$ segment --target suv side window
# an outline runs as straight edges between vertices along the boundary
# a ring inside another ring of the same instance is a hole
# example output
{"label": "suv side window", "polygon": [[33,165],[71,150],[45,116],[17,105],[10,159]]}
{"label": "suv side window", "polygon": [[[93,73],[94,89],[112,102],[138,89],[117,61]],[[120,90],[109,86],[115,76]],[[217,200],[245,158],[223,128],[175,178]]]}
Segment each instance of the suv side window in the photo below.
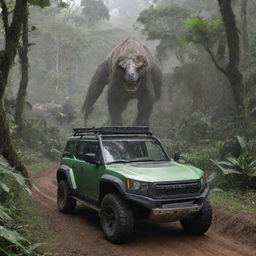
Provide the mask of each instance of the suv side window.
{"label": "suv side window", "polygon": [[95,153],[96,155],[96,160],[99,161],[100,159],[100,147],[98,142],[94,141],[80,141],[82,142],[78,142],[77,146],[77,150],[76,157],[81,160],[84,160],[85,162],[85,154],[90,153]]}
{"label": "suv side window", "polygon": [[76,142],[74,141],[69,141],[69,143],[68,141],[65,149],[65,152],[69,153],[73,155],[75,155],[76,147]]}

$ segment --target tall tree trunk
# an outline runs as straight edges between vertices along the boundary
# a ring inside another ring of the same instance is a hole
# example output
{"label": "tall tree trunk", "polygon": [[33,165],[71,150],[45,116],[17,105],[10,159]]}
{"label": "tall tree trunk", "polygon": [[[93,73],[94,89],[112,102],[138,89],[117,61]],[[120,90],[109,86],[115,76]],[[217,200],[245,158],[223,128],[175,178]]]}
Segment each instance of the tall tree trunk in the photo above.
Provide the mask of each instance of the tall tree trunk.
{"label": "tall tree trunk", "polygon": [[248,27],[247,20],[247,8],[248,0],[241,0],[241,27],[242,41],[243,55],[243,59],[245,62],[248,56],[249,47],[248,30],[247,25]]}
{"label": "tall tree trunk", "polygon": [[218,62],[219,63],[222,65],[224,64],[225,60],[226,46],[226,42],[225,37],[224,39],[223,37],[218,40],[218,45],[216,55],[216,59]]}
{"label": "tall tree trunk", "polygon": [[28,84],[28,70],[29,66],[28,51],[28,14],[29,16],[28,10],[28,6],[27,6],[25,11],[24,18],[22,26],[23,30],[22,31],[22,43],[18,50],[21,66],[21,78],[16,100],[15,117],[15,121],[18,127],[18,134],[21,134],[23,129],[22,122],[22,115],[24,110],[26,97],[26,92]]}
{"label": "tall tree trunk", "polygon": [[25,166],[23,164],[18,156],[14,146],[12,142],[11,137],[9,126],[7,121],[4,106],[3,101],[0,101],[0,145],[2,145],[1,153],[11,166],[18,170],[24,177],[28,179],[29,177],[28,173]]}
{"label": "tall tree trunk", "polygon": [[25,167],[22,163],[18,156],[12,141],[9,126],[7,121],[3,102],[5,90],[7,83],[10,70],[17,52],[17,49],[22,28],[22,25],[27,6],[27,0],[16,0],[15,5],[13,12],[11,24],[9,26],[8,17],[8,11],[7,6],[5,0],[0,0],[2,11],[2,18],[4,26],[5,34],[5,48],[1,51],[0,58],[0,151],[7,160],[11,166],[16,168],[24,177],[28,178],[28,173]]}
{"label": "tall tree trunk", "polygon": [[[60,47],[58,43],[57,42],[57,46],[56,61],[56,68],[55,66],[56,70],[56,73],[59,74],[59,70],[60,66],[59,67],[60,63]],[[55,91],[57,95],[60,95],[60,89],[59,82],[59,78],[57,78],[56,84]]]}
{"label": "tall tree trunk", "polygon": [[244,101],[244,88],[243,77],[241,73],[239,68],[240,58],[240,53],[239,36],[235,16],[231,4],[231,0],[218,0],[220,11],[223,21],[226,35],[227,39],[227,43],[229,52],[229,62],[227,68],[225,69],[225,73],[230,82],[234,97],[234,98],[238,111],[243,115],[245,114]]}

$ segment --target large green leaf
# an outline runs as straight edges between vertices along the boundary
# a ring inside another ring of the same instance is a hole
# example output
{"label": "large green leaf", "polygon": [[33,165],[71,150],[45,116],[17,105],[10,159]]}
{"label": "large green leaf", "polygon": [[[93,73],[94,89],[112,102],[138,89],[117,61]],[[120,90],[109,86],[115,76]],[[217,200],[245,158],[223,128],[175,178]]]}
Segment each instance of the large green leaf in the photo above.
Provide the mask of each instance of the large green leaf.
{"label": "large green leaf", "polygon": [[[216,161],[211,159],[212,162],[221,170],[224,175],[231,174],[241,174],[240,172],[234,169],[228,168],[226,168],[222,166],[221,165],[220,163],[222,162],[218,162]],[[224,163],[226,163],[225,161]]]}
{"label": "large green leaf", "polygon": [[0,226],[0,238],[2,238],[16,246],[21,247],[23,247],[20,242],[23,242],[27,240],[18,233],[18,232],[8,229],[2,226]]}
{"label": "large green leaf", "polygon": [[217,165],[221,171],[222,171],[224,175],[231,174],[242,174],[242,173],[236,170],[222,167],[221,165]]}
{"label": "large green leaf", "polygon": [[237,159],[232,157],[227,157],[226,160],[230,162],[234,167],[239,166],[239,163]]}
{"label": "large green leaf", "polygon": [[0,207],[0,220],[7,221],[5,220],[10,220],[11,222],[12,218],[7,214],[7,212],[6,208],[5,208],[1,206]]}
{"label": "large green leaf", "polygon": [[245,152],[247,151],[247,147],[246,142],[244,138],[239,136],[236,136],[238,142],[240,146],[244,153]]}
{"label": "large green leaf", "polygon": [[1,170],[5,170],[9,167],[7,165],[1,162],[0,163],[0,168]]}
{"label": "large green leaf", "polygon": [[31,190],[30,190],[26,184],[26,179],[21,175],[15,172],[14,173],[14,168],[10,168],[4,164],[0,162],[0,174],[8,175],[9,176],[15,179],[18,184],[23,188],[30,194],[32,194]]}
{"label": "large green leaf", "polygon": [[256,160],[252,161],[249,165],[249,167],[253,168],[256,167]]}
{"label": "large green leaf", "polygon": [[9,253],[2,248],[0,246],[0,253],[3,253],[1,254],[0,255],[2,255],[5,256],[3,255],[7,256],[11,256]]}
{"label": "large green leaf", "polygon": [[0,186],[2,189],[4,191],[8,193],[9,193],[10,189],[6,184],[0,181]]}
{"label": "large green leaf", "polygon": [[33,252],[34,251],[40,247],[46,244],[44,243],[37,243],[33,244],[26,249],[25,250],[27,254],[32,254]]}
{"label": "large green leaf", "polygon": [[254,177],[256,176],[256,167],[254,167],[250,169],[248,173],[249,176]]}
{"label": "large green leaf", "polygon": [[226,161],[219,161],[217,162],[213,161],[216,165],[216,163],[220,165],[225,165],[230,167],[234,167],[233,163]]}
{"label": "large green leaf", "polygon": [[240,174],[250,176],[256,176],[256,163],[255,156],[252,155],[247,152],[243,152],[238,158],[228,157],[226,159],[227,161],[218,161],[211,160],[222,172],[224,174]]}

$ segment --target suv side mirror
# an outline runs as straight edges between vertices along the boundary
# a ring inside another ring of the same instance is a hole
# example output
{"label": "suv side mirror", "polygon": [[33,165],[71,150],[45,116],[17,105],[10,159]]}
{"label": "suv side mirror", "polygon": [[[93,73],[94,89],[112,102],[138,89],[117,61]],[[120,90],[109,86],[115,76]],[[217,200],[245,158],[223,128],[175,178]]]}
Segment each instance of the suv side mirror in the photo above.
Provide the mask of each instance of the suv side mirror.
{"label": "suv side mirror", "polygon": [[72,154],[69,152],[64,152],[62,156],[62,157],[73,158],[73,154]]}
{"label": "suv side mirror", "polygon": [[86,153],[85,156],[85,161],[90,163],[93,164],[97,164],[96,158],[96,154],[94,153]]}
{"label": "suv side mirror", "polygon": [[180,154],[181,156],[180,152],[175,152],[174,155],[173,159],[174,157],[174,161],[179,161],[180,159]]}

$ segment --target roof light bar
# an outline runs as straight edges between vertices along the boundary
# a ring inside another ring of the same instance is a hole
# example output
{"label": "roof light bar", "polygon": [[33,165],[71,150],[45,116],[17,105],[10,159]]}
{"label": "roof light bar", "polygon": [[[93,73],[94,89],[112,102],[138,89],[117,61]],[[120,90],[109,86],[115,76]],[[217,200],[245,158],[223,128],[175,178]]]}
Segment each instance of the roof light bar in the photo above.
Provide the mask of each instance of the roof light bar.
{"label": "roof light bar", "polygon": [[152,133],[150,132],[148,127],[142,126],[124,127],[126,126],[113,126],[111,127],[101,127],[83,128],[77,128],[73,129],[74,135],[75,136],[81,136],[81,135],[93,133],[94,134],[108,135],[119,134],[143,134],[152,135]]}

